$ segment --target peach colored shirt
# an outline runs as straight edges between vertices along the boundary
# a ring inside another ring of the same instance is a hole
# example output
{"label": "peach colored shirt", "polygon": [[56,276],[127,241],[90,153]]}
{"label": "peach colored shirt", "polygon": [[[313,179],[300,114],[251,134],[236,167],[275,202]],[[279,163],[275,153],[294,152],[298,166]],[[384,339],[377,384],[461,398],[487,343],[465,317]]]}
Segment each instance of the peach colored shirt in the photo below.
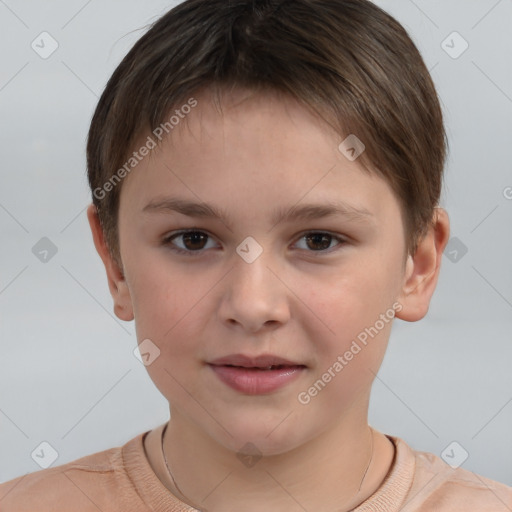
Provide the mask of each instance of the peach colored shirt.
{"label": "peach colored shirt", "polygon": [[[185,504],[170,493],[151,468],[145,453],[143,442],[147,432],[135,437],[123,446],[92,454],[63,465],[24,475],[0,485],[0,512],[136,512],[192,512],[196,510]],[[394,461],[380,488],[357,508],[353,512],[485,512],[512,512],[512,487],[491,480],[461,468],[453,469],[440,458],[430,453],[414,451],[402,439],[387,435],[396,447]],[[165,423],[154,430],[160,435]]]}

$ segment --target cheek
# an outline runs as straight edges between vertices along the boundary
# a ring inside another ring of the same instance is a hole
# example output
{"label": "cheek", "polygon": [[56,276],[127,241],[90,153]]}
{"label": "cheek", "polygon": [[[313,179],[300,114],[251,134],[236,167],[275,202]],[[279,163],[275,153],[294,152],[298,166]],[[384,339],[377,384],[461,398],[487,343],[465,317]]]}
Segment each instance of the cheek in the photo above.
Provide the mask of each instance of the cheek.
{"label": "cheek", "polygon": [[138,340],[149,338],[153,340],[159,345],[165,345],[164,341],[173,333],[181,318],[185,316],[187,307],[193,298],[191,288],[184,285],[183,278],[170,275],[169,269],[157,262],[146,263],[142,258],[137,258],[137,254],[133,254],[133,265],[129,267],[127,274],[135,318]]}
{"label": "cheek", "polygon": [[334,270],[322,280],[322,287],[316,286],[314,292],[309,293],[308,300],[321,317],[326,319],[325,323],[332,327],[335,337],[353,335],[352,329],[367,323],[383,305],[385,296],[382,292],[386,291],[388,285],[386,277],[382,275],[374,268],[370,268],[364,264],[355,263]]}
{"label": "cheek", "polygon": [[205,325],[211,319],[211,311],[205,311],[209,304],[208,297],[216,281],[215,276],[199,278],[177,267],[173,268],[161,261],[155,260],[150,263],[140,264],[132,268],[130,289],[134,311],[137,336],[138,342],[149,338],[157,345],[169,366],[181,356],[187,356],[186,360],[182,358],[180,364],[193,364],[193,355],[200,357],[197,353],[202,331],[206,329]]}
{"label": "cheek", "polygon": [[349,374],[363,367],[377,368],[384,355],[394,316],[393,276],[386,271],[385,266],[377,264],[371,265],[367,262],[362,261],[344,269],[338,278],[328,280],[306,297],[311,308],[322,321],[323,327],[311,334],[317,340],[315,344],[322,372],[337,362],[338,355],[345,359],[343,374]]}
{"label": "cheek", "polygon": [[308,387],[302,390],[304,399],[311,399],[316,405],[318,411],[325,415],[325,420],[354,404],[361,404],[367,397],[373,381],[379,369],[385,354],[394,314],[393,301],[386,300],[386,283],[377,283],[368,274],[355,275],[353,279],[343,279],[329,285],[330,293],[322,298],[318,292],[310,295],[315,311],[319,311],[324,321],[330,328],[310,332],[317,358]]}
{"label": "cheek", "polygon": [[148,339],[157,347],[158,355],[146,368],[151,379],[165,397],[173,396],[175,401],[186,400],[188,396],[181,386],[186,382],[186,389],[191,393],[196,393],[195,384],[187,380],[186,376],[197,369],[198,360],[197,333],[199,317],[197,310],[201,307],[200,296],[205,293],[202,286],[190,286],[190,279],[182,274],[177,276],[169,276],[169,268],[155,262],[151,265],[138,265],[136,273],[131,273],[131,289],[135,320],[135,326],[138,343]]}

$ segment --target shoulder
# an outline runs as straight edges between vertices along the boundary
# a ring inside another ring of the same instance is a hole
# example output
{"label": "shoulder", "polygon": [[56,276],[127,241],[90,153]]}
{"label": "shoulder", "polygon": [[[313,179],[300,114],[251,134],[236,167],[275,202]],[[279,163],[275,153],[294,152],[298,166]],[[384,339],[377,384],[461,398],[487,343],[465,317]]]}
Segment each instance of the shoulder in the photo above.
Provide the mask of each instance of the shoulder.
{"label": "shoulder", "polygon": [[512,488],[502,483],[492,480],[460,467],[454,468],[435,454],[421,451],[416,451],[409,447],[415,459],[415,470],[413,482],[403,512],[421,512],[435,510],[441,512],[465,512],[469,510],[476,512],[512,512]]}
{"label": "shoulder", "polygon": [[112,510],[112,502],[116,499],[116,505],[120,504],[120,496],[130,494],[119,492],[126,486],[126,492],[130,490],[129,480],[126,474],[123,462],[123,447],[116,447],[80,458],[72,462],[21,476],[0,485],[0,511],[5,512],[32,512],[36,509],[40,512],[58,510],[72,510],[76,512],[85,512],[103,510]]}

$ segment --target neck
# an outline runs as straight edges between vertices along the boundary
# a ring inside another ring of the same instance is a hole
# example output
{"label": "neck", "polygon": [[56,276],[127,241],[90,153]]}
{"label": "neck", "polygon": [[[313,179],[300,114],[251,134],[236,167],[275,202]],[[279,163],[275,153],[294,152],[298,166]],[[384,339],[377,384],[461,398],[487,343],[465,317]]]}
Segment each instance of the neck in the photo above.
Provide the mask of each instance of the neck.
{"label": "neck", "polygon": [[348,425],[341,422],[321,435],[294,449],[278,455],[245,457],[233,452],[197,430],[175,413],[166,429],[163,444],[163,449],[168,465],[163,482],[179,499],[196,508],[215,512],[220,511],[243,510],[248,512],[260,510],[262,505],[276,511],[286,510],[295,507],[299,510],[336,510],[340,512],[351,510],[375,492],[389,470],[394,453],[394,449],[390,441],[380,433],[372,430],[367,424]]}

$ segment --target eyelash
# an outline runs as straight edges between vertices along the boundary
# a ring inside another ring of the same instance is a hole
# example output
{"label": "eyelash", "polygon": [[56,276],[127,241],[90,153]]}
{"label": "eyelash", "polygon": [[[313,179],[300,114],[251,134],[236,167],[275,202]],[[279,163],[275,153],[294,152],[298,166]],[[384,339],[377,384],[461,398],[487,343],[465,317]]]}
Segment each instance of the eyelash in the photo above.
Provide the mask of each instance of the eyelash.
{"label": "eyelash", "polygon": [[[164,238],[162,245],[167,246],[174,252],[178,254],[181,254],[192,257],[196,257],[202,255],[205,251],[205,249],[201,249],[194,251],[181,249],[172,244],[172,240],[186,234],[197,233],[206,235],[209,239],[214,238],[206,232],[195,228],[193,229],[183,230],[176,232],[174,232]],[[349,242],[343,237],[323,231],[306,231],[296,240],[299,241],[309,235],[320,234],[318,235],[324,234],[339,242],[339,246],[343,246]],[[330,253],[334,248],[315,251],[310,250],[305,252],[318,253],[320,254],[325,253]]]}

